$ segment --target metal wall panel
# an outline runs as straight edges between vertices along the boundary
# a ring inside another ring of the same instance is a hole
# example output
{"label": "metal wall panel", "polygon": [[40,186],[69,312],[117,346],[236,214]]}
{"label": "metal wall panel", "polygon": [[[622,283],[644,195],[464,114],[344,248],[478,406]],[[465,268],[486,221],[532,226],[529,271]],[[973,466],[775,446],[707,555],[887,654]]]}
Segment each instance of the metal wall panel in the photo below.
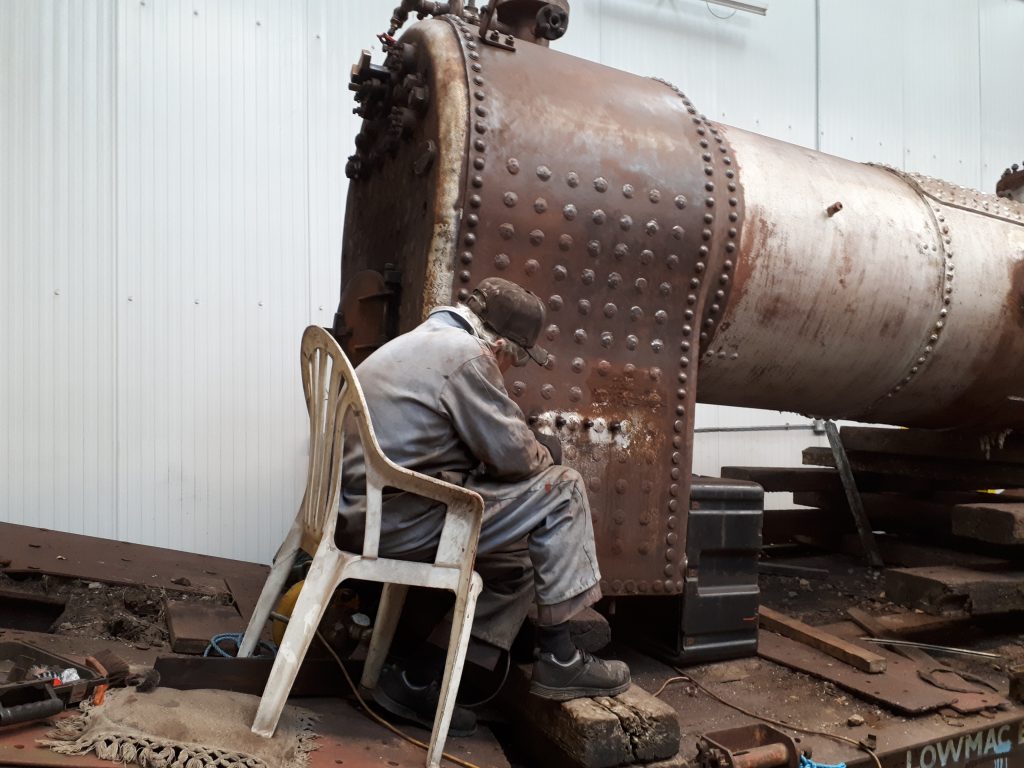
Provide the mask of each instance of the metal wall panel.
{"label": "metal wall panel", "polygon": [[119,20],[119,238],[124,255],[118,277],[118,299],[122,309],[118,340],[121,383],[119,442],[125,447],[120,464],[119,532],[123,538],[236,557],[266,557],[279,540],[300,499],[305,431],[297,362],[298,338],[312,316],[308,148],[307,23],[305,3],[148,0],[122,4]]}
{"label": "metal wall panel", "polygon": [[114,221],[114,2],[3,2],[0,6],[0,472],[0,519],[109,537],[116,533],[116,380],[114,278],[117,256]]}
{"label": "metal wall panel", "polygon": [[[347,87],[348,67],[385,27],[396,0],[122,0],[0,0],[0,360],[0,519],[263,561],[271,556],[300,499],[306,441],[297,362],[298,336],[306,323],[330,324],[337,299],[346,182],[343,171],[358,126]],[[990,188],[1006,164],[1024,159],[1019,139],[1024,107],[1016,95],[1021,63],[1017,45],[1024,16],[1021,0],[791,0],[772,2],[765,18],[687,0],[574,0],[571,32],[555,47],[605,64],[674,81],[713,119],[859,160],[882,161]],[[712,474],[724,463],[799,463],[800,448],[822,442],[806,431],[700,433],[695,468]],[[702,406],[697,423],[701,428],[807,423],[793,414]]]}
{"label": "metal wall panel", "polygon": [[[837,0],[819,0],[819,116],[819,146],[822,151],[859,161],[884,163],[903,168],[905,141],[904,108],[904,1],[860,0],[854,3]],[[914,51],[914,55],[927,53]]]}
{"label": "metal wall panel", "polygon": [[904,168],[976,188],[980,186],[981,124],[978,34],[979,20],[977,0],[905,0],[903,38],[904,102],[904,123],[905,127]]}
{"label": "metal wall panel", "polygon": [[1024,53],[1021,49],[1021,40],[1024,33],[1024,3],[1019,0],[980,0],[979,40],[980,44],[981,185],[983,191],[992,192],[1003,170],[1012,164],[1024,162],[1024,99],[1020,98],[1021,83],[1024,78]]}

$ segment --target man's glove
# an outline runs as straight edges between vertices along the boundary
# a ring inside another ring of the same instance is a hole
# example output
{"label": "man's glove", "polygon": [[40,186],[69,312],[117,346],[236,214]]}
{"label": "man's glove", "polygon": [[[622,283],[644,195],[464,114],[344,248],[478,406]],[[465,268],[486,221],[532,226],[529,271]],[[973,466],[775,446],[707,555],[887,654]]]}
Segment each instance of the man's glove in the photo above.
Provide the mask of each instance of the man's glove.
{"label": "man's glove", "polygon": [[542,433],[534,429],[533,432],[538,442],[548,450],[554,463],[557,465],[562,465],[563,454],[561,442],[557,436]]}

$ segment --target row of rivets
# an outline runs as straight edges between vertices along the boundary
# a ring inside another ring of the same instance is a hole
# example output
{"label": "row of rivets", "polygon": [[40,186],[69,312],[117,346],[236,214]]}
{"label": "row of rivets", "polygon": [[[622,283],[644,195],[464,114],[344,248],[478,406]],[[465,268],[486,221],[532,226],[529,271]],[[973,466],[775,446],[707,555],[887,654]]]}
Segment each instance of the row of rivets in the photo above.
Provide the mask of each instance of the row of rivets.
{"label": "row of rivets", "polygon": [[[490,126],[484,119],[489,115],[486,104],[487,96],[483,69],[472,32],[462,18],[455,16],[448,16],[464,39],[469,61],[470,79],[470,88],[473,98],[477,103],[473,110],[474,116],[472,128],[475,135],[471,144],[473,150],[476,154],[471,157],[471,164],[476,173],[471,174],[469,181],[472,191],[468,199],[470,207],[475,210],[480,208],[482,199],[478,192],[484,185],[484,178],[479,172],[485,169],[487,161],[485,155],[487,146],[485,138]],[[467,248],[461,255],[461,262],[468,267],[457,274],[459,281],[465,284],[472,282],[472,275],[468,266],[473,262],[473,249],[477,241],[476,235],[470,231],[463,234],[463,245]],[[475,228],[479,222],[478,216],[474,211],[466,216],[465,221],[469,229]],[[507,193],[504,199],[505,204],[511,206],[516,205],[517,199],[514,193]],[[507,230],[498,232],[505,239],[509,239],[515,234],[509,223]],[[468,297],[468,288],[463,287],[458,290],[458,299],[463,300]],[[495,260],[496,265],[502,264],[503,259],[501,253]],[[509,167],[509,171],[514,173],[519,170]]]}
{"label": "row of rivets", "polygon": [[[646,594],[650,593],[658,594],[678,592],[682,591],[683,581],[673,581],[669,578],[663,582],[656,580],[651,581],[643,580],[638,581],[630,579],[625,580],[615,579],[613,580],[601,580],[601,587],[605,592],[610,589],[619,594]],[[646,547],[642,545],[638,551],[642,554],[646,554]],[[622,545],[617,545],[620,553]],[[612,545],[614,551],[616,545]]]}
{"label": "row of rivets", "polygon": [[[924,200],[929,207],[929,211],[935,231],[936,243],[930,244],[930,251],[943,253],[943,274],[941,301],[941,306],[915,361],[906,374],[887,394],[889,398],[893,397],[909,384],[932,354],[946,324],[952,300],[955,273],[954,254],[951,232],[942,206],[929,201],[929,197],[935,198],[923,185],[928,179],[912,174],[907,174],[891,168],[891,171],[904,178]],[[928,251],[928,246],[923,247]]]}
{"label": "row of rivets", "polygon": [[896,169],[883,165],[883,167],[898,175],[912,180],[918,186],[918,191],[940,202],[997,217],[1002,218],[1012,223],[1024,223],[1024,205],[1011,199],[983,193],[973,189],[919,174],[906,174]]}

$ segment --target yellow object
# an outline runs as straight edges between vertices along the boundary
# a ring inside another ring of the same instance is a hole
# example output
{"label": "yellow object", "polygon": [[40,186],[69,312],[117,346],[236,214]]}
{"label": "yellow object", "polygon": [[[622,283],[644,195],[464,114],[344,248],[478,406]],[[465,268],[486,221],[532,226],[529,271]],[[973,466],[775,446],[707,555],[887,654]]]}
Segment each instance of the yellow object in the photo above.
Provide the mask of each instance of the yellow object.
{"label": "yellow object", "polygon": [[[303,585],[305,581],[300,581],[295,584],[282,596],[275,609],[275,612],[284,616],[290,617],[294,608]],[[276,645],[280,646],[287,626],[285,622],[275,619],[272,621],[272,634],[273,640]]]}

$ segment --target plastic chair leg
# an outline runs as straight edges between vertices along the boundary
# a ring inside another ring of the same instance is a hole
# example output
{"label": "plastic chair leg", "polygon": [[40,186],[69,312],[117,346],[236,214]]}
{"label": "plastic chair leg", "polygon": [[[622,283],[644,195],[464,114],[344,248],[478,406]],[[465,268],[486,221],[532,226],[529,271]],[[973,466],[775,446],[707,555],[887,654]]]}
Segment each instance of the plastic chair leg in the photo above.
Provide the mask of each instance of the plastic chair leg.
{"label": "plastic chair leg", "polygon": [[343,580],[345,560],[334,552],[318,552],[312,564],[299,595],[262,696],[251,730],[258,735],[268,738],[272,737],[303,659],[315,634],[327,605],[337,585]]}
{"label": "plastic chair leg", "polygon": [[375,688],[382,668],[391,644],[408,590],[406,585],[385,582],[374,628],[368,650],[360,683],[363,688],[370,689]]}
{"label": "plastic chair leg", "polygon": [[452,629],[438,707],[433,725],[427,760],[427,768],[439,768],[451,720],[456,703],[456,699],[466,656],[477,598],[481,588],[481,582],[475,572],[472,576],[464,599],[458,599],[453,615]]}
{"label": "plastic chair leg", "polygon": [[249,657],[257,645],[264,627],[275,604],[279,598],[299,550],[300,533],[298,527],[293,527],[285,541],[280,552],[274,561],[253,613],[245,630],[243,640],[236,655],[240,658]]}

